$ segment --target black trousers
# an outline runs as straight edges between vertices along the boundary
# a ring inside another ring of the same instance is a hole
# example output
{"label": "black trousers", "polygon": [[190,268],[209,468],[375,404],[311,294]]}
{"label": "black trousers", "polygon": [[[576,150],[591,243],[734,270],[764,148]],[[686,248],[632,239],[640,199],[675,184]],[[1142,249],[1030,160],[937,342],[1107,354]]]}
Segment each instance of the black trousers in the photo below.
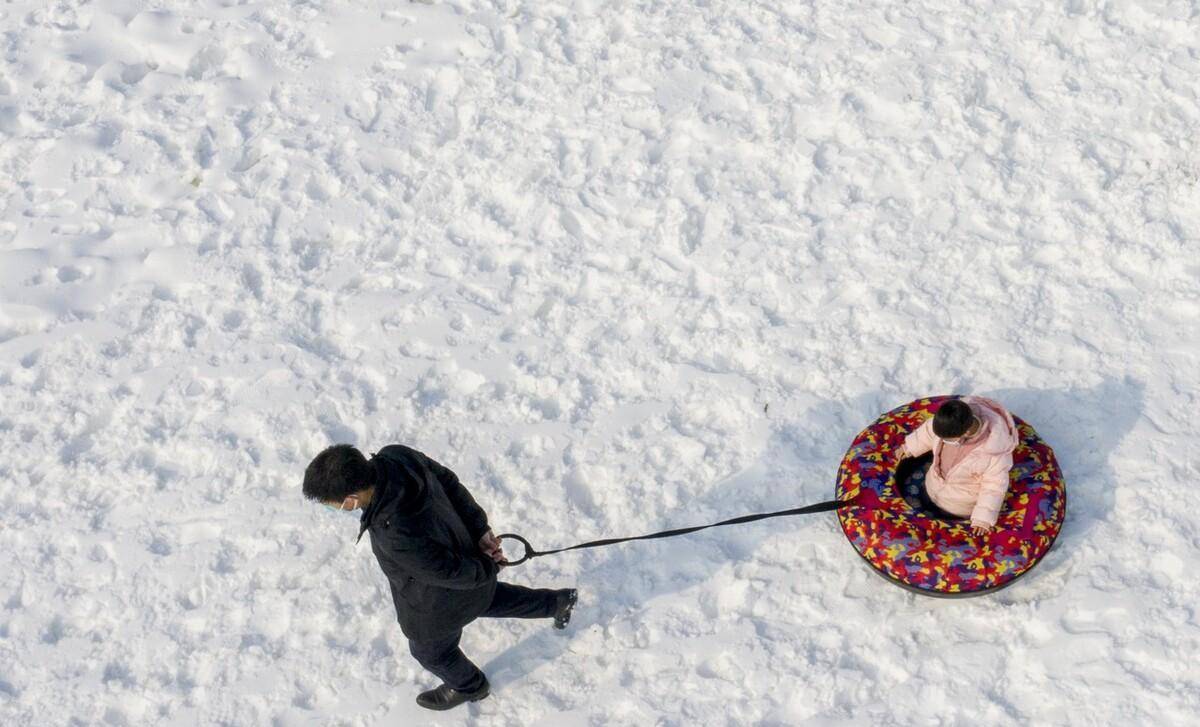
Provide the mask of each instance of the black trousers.
{"label": "black trousers", "polygon": [[935,518],[947,521],[961,521],[969,518],[955,515],[944,510],[934,502],[927,492],[926,485],[927,470],[923,469],[923,465],[927,462],[931,462],[932,456],[928,454],[914,460],[906,460],[901,466],[913,467],[914,465],[921,469],[917,471],[906,469],[901,480],[901,489],[904,496],[909,499],[917,499],[922,509]]}
{"label": "black trousers", "polygon": [[[463,653],[459,647],[462,629],[440,638],[426,640],[409,640],[410,653],[424,668],[440,678],[449,686],[460,691],[475,691],[485,683],[485,676]],[[554,615],[558,591],[550,589],[532,589],[500,582],[497,586],[492,602],[482,616],[501,618],[546,618]]]}

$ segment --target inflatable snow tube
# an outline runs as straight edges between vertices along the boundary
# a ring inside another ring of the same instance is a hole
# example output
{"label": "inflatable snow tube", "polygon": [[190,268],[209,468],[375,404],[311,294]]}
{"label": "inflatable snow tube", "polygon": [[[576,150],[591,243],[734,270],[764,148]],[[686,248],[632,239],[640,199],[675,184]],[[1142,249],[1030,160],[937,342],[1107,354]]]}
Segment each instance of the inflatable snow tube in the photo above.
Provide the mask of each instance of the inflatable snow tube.
{"label": "inflatable snow tube", "polygon": [[839,469],[836,487],[837,499],[856,498],[856,504],[837,511],[842,530],[853,547],[872,569],[896,585],[924,595],[946,597],[977,596],[1003,588],[1031,570],[1049,551],[1062,527],[1066,508],[1065,483],[1052,450],[1025,421],[1013,416],[1020,432],[1008,492],[996,526],[987,536],[972,535],[969,521],[943,519],[922,507],[917,493],[929,464],[929,456],[906,461],[895,468],[893,451],[950,396],[920,399],[885,413],[858,435],[848,450]]}

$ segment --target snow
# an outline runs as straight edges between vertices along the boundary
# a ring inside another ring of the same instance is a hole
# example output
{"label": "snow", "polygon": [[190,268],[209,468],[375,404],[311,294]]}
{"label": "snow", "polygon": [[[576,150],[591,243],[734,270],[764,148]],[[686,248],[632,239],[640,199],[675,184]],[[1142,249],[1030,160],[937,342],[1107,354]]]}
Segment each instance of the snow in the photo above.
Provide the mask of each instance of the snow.
{"label": "snow", "polygon": [[[0,549],[11,563],[0,571],[0,723],[50,725],[711,724],[1190,724],[1200,709],[1200,587],[1191,572],[1200,555],[1195,450],[1200,362],[1200,13],[1193,2],[749,2],[296,0],[11,0],[0,7]],[[481,621],[467,628],[463,648],[489,674],[495,694],[480,704],[433,716],[412,700],[436,681],[409,658],[383,578],[351,519],[304,502],[299,485],[306,462],[329,443],[412,444],[456,470],[502,531],[519,531],[543,549],[826,500],[848,441],[880,412],[921,395],[967,391],[999,398],[1053,444],[1069,481],[1068,522],[1050,557],[1013,587],[986,598],[946,602],[909,595],[868,572],[826,514],[538,559],[503,574],[514,583],[581,589],[581,602],[567,633],[529,622]]]}

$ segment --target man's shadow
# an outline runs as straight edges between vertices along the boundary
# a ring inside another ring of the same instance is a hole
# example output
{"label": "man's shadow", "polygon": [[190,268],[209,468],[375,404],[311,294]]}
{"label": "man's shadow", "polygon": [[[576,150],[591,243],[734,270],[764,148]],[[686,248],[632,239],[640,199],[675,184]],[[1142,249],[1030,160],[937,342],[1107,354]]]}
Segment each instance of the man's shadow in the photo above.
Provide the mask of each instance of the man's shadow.
{"label": "man's shadow", "polygon": [[[629,543],[547,557],[578,558],[580,601],[566,634],[541,628],[489,660],[483,667],[493,685],[499,688],[560,657],[575,638],[596,627],[607,628],[652,599],[702,586],[721,565],[750,559],[765,539],[782,531],[798,531],[797,542],[828,539],[831,547],[849,548],[830,512],[713,529],[670,539]],[[1110,515],[1115,503],[1115,480],[1107,459],[1133,427],[1142,412],[1144,384],[1133,380],[1108,378],[1093,388],[1054,390],[1012,389],[974,392],[997,400],[1030,425],[1051,445],[1068,484],[1067,517],[1063,531],[1047,559],[1010,589],[998,593],[1006,603],[1021,599],[1019,589],[1037,579],[1061,585],[1063,555]],[[703,524],[750,513],[781,510],[833,498],[837,468],[851,440],[880,414],[902,403],[880,392],[840,402],[812,397],[793,406],[794,411],[773,412],[770,438],[759,462],[699,494],[657,529]],[[528,585],[559,579],[560,570],[534,561],[521,566],[526,572],[501,571],[502,580]],[[797,548],[794,571],[801,574],[823,566],[802,561],[811,548]],[[864,568],[852,554],[826,567]],[[1043,597],[1059,587],[1042,584],[1033,591]],[[614,537],[644,534],[639,530],[596,536]],[[534,547],[561,547],[572,543],[541,543],[535,540]],[[898,598],[924,598],[895,589]],[[878,578],[878,589],[894,588]],[[509,541],[505,547],[519,549],[520,545]]]}

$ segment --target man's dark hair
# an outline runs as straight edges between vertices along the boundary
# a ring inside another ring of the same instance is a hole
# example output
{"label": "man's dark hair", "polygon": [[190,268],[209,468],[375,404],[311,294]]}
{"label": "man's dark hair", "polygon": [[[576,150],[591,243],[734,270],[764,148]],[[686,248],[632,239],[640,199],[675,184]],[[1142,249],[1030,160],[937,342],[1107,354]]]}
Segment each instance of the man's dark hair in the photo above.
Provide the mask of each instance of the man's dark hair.
{"label": "man's dark hair", "polygon": [[303,484],[303,492],[305,497],[312,500],[341,502],[345,497],[374,486],[376,478],[375,469],[358,449],[348,444],[339,444],[327,448],[315,457],[306,469]]}
{"label": "man's dark hair", "polygon": [[973,421],[973,415],[969,406],[960,399],[955,398],[943,403],[935,413],[932,426],[934,434],[941,438],[953,438],[961,436],[967,432]]}

